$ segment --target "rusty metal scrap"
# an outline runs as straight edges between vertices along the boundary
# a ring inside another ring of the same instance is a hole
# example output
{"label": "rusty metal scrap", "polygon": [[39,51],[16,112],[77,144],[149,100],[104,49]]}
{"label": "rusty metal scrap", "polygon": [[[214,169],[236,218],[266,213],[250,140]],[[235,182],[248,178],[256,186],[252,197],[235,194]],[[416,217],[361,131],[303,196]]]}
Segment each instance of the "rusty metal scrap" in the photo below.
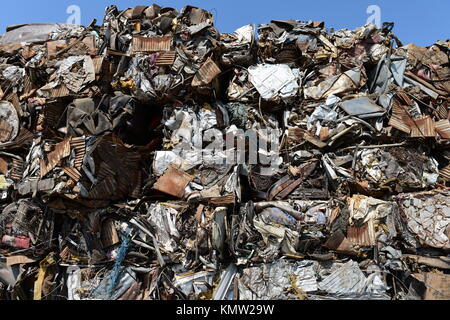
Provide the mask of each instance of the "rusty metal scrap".
{"label": "rusty metal scrap", "polygon": [[208,84],[221,73],[221,71],[214,61],[209,58],[208,59],[202,66],[194,78],[192,84],[194,87],[202,85],[206,85]]}
{"label": "rusty metal scrap", "polygon": [[156,182],[153,188],[164,193],[177,197],[181,199],[183,198],[185,193],[185,189],[188,185],[195,178],[171,165],[164,175]]}
{"label": "rusty metal scrap", "polygon": [[70,154],[70,139],[67,139],[62,142],[56,145],[53,151],[49,153],[46,157],[46,159],[42,159],[40,162],[40,170],[41,178],[45,177],[61,160],[69,156]]}

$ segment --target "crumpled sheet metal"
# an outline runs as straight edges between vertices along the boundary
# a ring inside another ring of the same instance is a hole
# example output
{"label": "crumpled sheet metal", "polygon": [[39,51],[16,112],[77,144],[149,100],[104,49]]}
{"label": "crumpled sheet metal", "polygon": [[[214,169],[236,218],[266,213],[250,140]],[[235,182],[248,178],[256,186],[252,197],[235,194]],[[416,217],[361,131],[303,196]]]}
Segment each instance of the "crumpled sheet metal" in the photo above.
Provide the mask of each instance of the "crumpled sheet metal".
{"label": "crumpled sheet metal", "polygon": [[[68,89],[75,93],[79,92],[88,84],[95,81],[95,69],[94,64],[90,56],[72,56],[63,61],[58,71],[58,74],[62,81]],[[81,70],[74,72],[71,70],[76,69],[74,65],[82,63]]]}
{"label": "crumpled sheet metal", "polygon": [[353,92],[359,89],[362,85],[361,71],[357,68],[344,73],[340,75],[337,75],[329,79],[322,82],[318,86],[312,87],[308,87],[304,89],[304,94],[306,99],[311,99],[318,100],[329,97],[331,95]]}
{"label": "crumpled sheet metal", "polygon": [[17,43],[21,42],[32,43],[44,42],[50,39],[52,34],[58,33],[69,30],[74,30],[80,28],[79,26],[75,25],[56,23],[37,23],[33,24],[19,25],[17,26],[9,27],[10,30],[0,38],[0,43]]}
{"label": "crumpled sheet metal", "polygon": [[[367,181],[369,186],[375,189],[381,185],[391,186],[391,188],[411,190],[418,190],[436,185],[439,177],[439,171],[437,161],[431,157],[428,157],[414,149],[394,148],[388,150],[382,149],[371,149],[363,150],[358,152],[356,165],[359,181]],[[393,184],[394,180],[398,183]]]}
{"label": "crumpled sheet metal", "polygon": [[157,190],[165,193],[182,199],[185,193],[186,186],[195,178],[191,176],[173,166],[169,166],[169,168],[165,174],[155,183],[154,188]]}
{"label": "crumpled sheet metal", "polygon": [[374,294],[381,295],[385,294],[386,288],[381,277],[381,274],[373,273],[368,277],[365,276],[355,261],[349,261],[338,268],[328,276],[318,283],[319,289],[338,296],[366,294]]}
{"label": "crumpled sheet metal", "polygon": [[[239,279],[239,291],[241,300],[287,300],[286,291],[293,287],[297,288],[298,292],[304,293],[308,293],[318,291],[318,286],[315,271],[318,262],[312,261],[305,261],[294,263],[290,263],[285,260],[279,260],[279,261],[261,266],[244,269]],[[299,299],[293,293],[290,299]]]}
{"label": "crumpled sheet metal", "polygon": [[251,65],[254,61],[253,51],[255,42],[255,31],[253,25],[247,25],[238,29],[232,34],[222,34],[221,37],[223,49],[221,57],[221,61],[223,65],[228,66],[239,65],[244,66]]}
{"label": "crumpled sheet metal", "polygon": [[360,195],[356,195],[347,200],[348,204],[348,208],[350,212],[350,223],[358,222],[361,223],[366,223],[370,220],[379,220],[388,216],[392,211],[392,203],[373,198],[368,197]]}
{"label": "crumpled sheet metal", "polygon": [[288,65],[267,65],[254,66],[249,68],[250,80],[260,94],[263,99],[270,100],[276,98],[276,97],[287,98],[294,96],[297,92],[299,88],[298,81],[298,72],[296,77],[295,70],[290,69]]}
{"label": "crumpled sheet metal", "polygon": [[378,29],[373,23],[353,30],[329,30],[322,21],[275,20],[258,26],[246,25],[229,34],[221,34],[215,27],[212,13],[190,5],[180,10],[155,5],[121,9],[110,5],[100,26],[94,20],[87,27],[58,24],[30,24],[9,27],[0,42],[0,299],[21,300],[252,300],[376,300],[439,299],[445,297],[449,268],[449,225],[450,149],[449,95],[450,89],[449,42],[440,41],[429,47],[404,46],[392,31],[393,23]]}
{"label": "crumpled sheet metal", "polygon": [[20,130],[19,119],[17,112],[13,105],[7,101],[1,101],[0,104],[0,143],[6,143],[14,140],[17,136]]}
{"label": "crumpled sheet metal", "polygon": [[444,249],[450,249],[450,203],[449,192],[445,191],[441,192],[435,192],[412,194],[402,194],[397,197],[397,202],[403,215],[405,216],[408,229],[417,236],[422,244],[429,247]]}

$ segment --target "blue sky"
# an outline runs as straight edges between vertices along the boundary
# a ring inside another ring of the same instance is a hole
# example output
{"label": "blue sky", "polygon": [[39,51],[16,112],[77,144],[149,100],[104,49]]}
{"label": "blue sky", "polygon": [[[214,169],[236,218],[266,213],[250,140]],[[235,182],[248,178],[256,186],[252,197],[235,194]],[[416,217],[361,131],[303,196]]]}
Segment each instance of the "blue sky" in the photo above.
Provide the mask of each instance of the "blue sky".
{"label": "blue sky", "polygon": [[[181,0],[161,0],[156,3],[162,6],[169,6],[179,9],[188,4],[198,6],[213,12],[216,17],[216,24],[221,32],[231,32],[243,25],[250,23],[265,23],[275,19],[317,20],[326,21],[328,27],[353,29],[365,24],[369,15],[366,11],[369,5],[378,5],[381,9],[382,21],[392,21],[397,22],[394,31],[405,44],[412,42],[421,45],[431,45],[437,40],[445,40],[449,39],[450,21],[448,15],[450,11],[450,0],[305,0],[193,0],[189,1]],[[115,4],[120,8],[133,7],[137,5],[151,4],[151,1],[143,0],[22,0],[11,1],[5,0],[1,2],[0,21],[0,33],[4,32],[7,25],[37,22],[66,22],[69,15],[65,12],[69,5],[78,5],[81,9],[81,18],[82,24],[87,24],[95,17],[101,22],[105,7],[110,4]]]}

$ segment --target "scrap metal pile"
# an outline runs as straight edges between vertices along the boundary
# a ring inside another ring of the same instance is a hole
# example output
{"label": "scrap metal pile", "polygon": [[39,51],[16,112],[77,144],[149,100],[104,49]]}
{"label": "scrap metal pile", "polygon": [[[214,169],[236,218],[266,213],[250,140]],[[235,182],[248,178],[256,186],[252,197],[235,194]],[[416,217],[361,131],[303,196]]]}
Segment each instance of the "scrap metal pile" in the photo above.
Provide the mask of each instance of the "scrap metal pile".
{"label": "scrap metal pile", "polygon": [[[275,21],[257,27],[246,25],[232,34],[219,34],[208,11],[189,6],[180,11],[155,5],[119,10],[115,5],[107,8],[102,25],[94,21],[87,27],[52,23],[11,26],[0,39],[0,300],[138,300],[395,299],[450,299],[450,114],[450,42],[441,41],[429,47],[402,44],[392,32],[393,23],[386,23],[381,30],[370,24],[352,31],[326,29],[323,22]],[[255,132],[254,138],[230,141],[238,132]],[[231,154],[246,161],[226,162]]]}

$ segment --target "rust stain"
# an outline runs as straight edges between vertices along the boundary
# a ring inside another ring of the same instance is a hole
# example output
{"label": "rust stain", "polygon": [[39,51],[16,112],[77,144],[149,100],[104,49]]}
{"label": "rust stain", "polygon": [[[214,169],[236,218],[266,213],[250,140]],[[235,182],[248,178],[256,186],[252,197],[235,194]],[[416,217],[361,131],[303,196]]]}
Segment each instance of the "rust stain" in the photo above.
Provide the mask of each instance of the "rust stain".
{"label": "rust stain", "polygon": [[426,288],[424,296],[424,300],[450,300],[450,275],[433,273],[424,273],[422,274],[413,274],[413,277],[422,282],[423,282]]}
{"label": "rust stain", "polygon": [[73,168],[63,168],[64,172],[72,179],[76,182],[80,182],[78,181],[80,180],[82,175],[81,174],[77,169]]}
{"label": "rust stain", "polygon": [[57,40],[53,41],[49,41],[46,43],[47,49],[47,53],[49,58],[55,57],[58,51],[65,49],[68,47],[67,41],[65,40]]}
{"label": "rust stain", "polygon": [[171,165],[170,165],[168,169],[165,174],[158,179],[153,188],[154,189],[159,191],[182,199],[185,193],[185,189],[190,182],[194,180],[194,177],[186,173]]}
{"label": "rust stain", "polygon": [[300,128],[289,128],[288,131],[288,137],[291,142],[298,142],[302,140],[304,138],[305,134],[305,130],[304,130]]}

